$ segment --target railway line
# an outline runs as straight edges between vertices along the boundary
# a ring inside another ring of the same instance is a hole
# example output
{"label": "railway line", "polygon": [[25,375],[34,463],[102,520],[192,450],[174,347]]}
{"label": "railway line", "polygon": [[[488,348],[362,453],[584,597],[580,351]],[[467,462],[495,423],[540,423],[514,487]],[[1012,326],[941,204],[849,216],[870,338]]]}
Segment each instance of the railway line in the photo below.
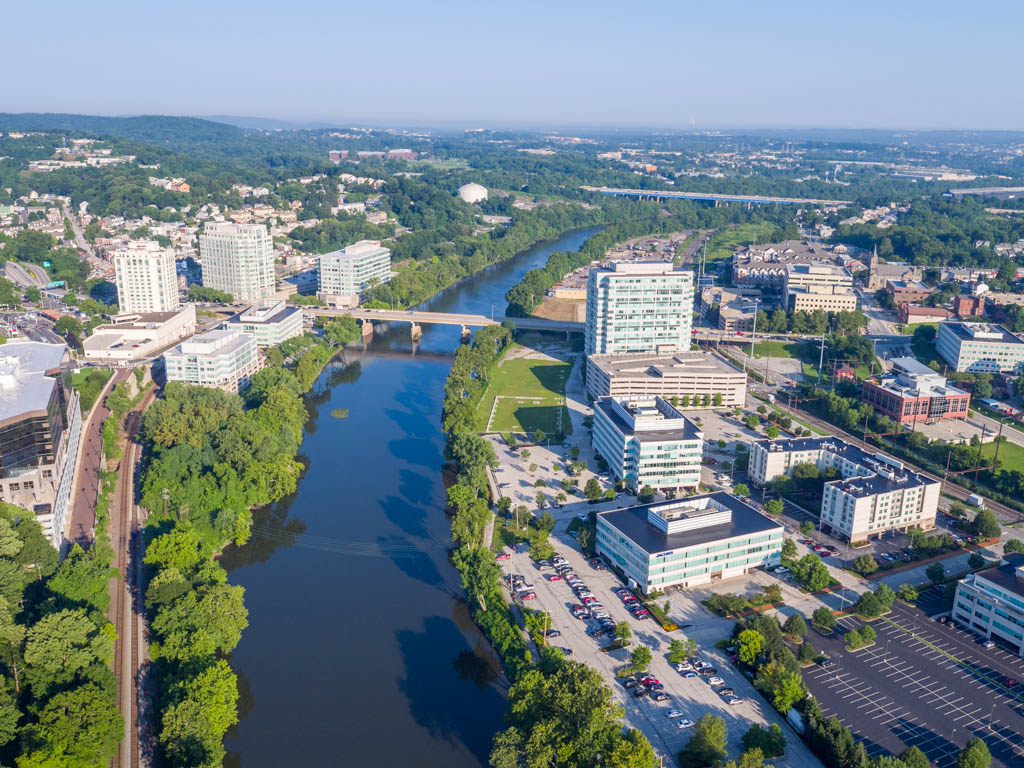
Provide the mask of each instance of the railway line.
{"label": "railway line", "polygon": [[125,417],[125,445],[115,494],[117,526],[111,539],[116,552],[118,576],[115,588],[113,618],[117,635],[114,651],[114,670],[118,680],[118,703],[125,721],[125,733],[111,768],[140,768],[141,764],[138,684],[143,642],[143,595],[141,589],[141,520],[134,500],[135,480],[142,449],[136,439],[142,414],[156,396],[153,389],[143,399],[141,403]]}

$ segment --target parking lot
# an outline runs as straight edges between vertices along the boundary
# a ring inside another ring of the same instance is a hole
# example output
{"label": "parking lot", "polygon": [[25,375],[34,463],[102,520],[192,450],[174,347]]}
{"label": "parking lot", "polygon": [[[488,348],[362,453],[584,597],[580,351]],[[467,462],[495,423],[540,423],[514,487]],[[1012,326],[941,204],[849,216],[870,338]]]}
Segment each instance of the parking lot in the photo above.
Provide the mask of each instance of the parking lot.
{"label": "parking lot", "polygon": [[[676,756],[689,739],[690,731],[677,729],[678,719],[669,719],[666,714],[673,709],[682,711],[686,719],[695,721],[708,712],[723,718],[729,728],[729,754],[734,757],[741,752],[740,740],[752,723],[779,723],[786,733],[789,746],[783,763],[794,768],[808,768],[821,765],[792,731],[729,661],[727,654],[713,647],[714,641],[727,636],[734,622],[715,617],[683,592],[671,595],[673,620],[694,625],[681,632],[666,633],[653,619],[641,620],[634,619],[612,589],[622,586],[616,575],[608,570],[595,571],[567,535],[561,534],[561,540],[552,542],[614,621],[628,621],[634,633],[632,648],[603,653],[598,648],[609,643],[609,637],[594,639],[586,633],[598,627],[597,621],[573,618],[569,608],[579,602],[565,580],[550,581],[551,570],[538,570],[522,547],[501,563],[506,573],[522,574],[533,585],[537,598],[523,602],[524,607],[550,613],[551,627],[560,633],[550,644],[572,650],[572,658],[592,666],[604,675],[617,701],[625,707],[624,723],[644,732],[667,765],[674,764]],[[667,661],[669,639],[684,639],[689,629],[701,644],[699,658],[711,664],[729,687],[745,701],[730,707],[702,677],[684,678]],[[654,657],[648,670],[659,679],[671,700],[656,703],[648,697],[636,698],[615,677],[616,670],[628,662],[628,652],[639,644],[648,645]]]}
{"label": "parking lot", "polygon": [[825,716],[836,716],[865,746],[870,756],[886,753],[898,754],[911,745],[919,747],[938,768],[953,766],[956,754],[974,735],[984,739],[993,755],[993,766],[1020,766],[1024,760],[1024,661],[1001,650],[982,648],[970,634],[928,619],[926,612],[897,603],[889,615],[872,623],[878,635],[873,646],[856,652],[845,651],[842,634],[863,624],[857,617],[841,618],[835,637],[814,637],[811,641],[834,661],[834,667],[813,666],[805,672],[806,683],[819,702]]}

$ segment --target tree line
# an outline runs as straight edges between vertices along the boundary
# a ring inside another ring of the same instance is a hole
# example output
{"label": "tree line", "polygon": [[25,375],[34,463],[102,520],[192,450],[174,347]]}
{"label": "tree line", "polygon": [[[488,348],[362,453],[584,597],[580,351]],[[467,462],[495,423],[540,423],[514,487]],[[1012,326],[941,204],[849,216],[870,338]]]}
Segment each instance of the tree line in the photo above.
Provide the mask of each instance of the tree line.
{"label": "tree line", "polygon": [[148,450],[140,486],[141,503],[152,511],[147,523],[146,565],[151,579],[144,599],[152,634],[151,653],[159,687],[157,728],[158,744],[163,759],[175,766],[219,766],[224,758],[223,739],[226,730],[237,721],[237,679],[223,656],[235,648],[248,623],[243,588],[227,584],[227,575],[214,556],[228,544],[244,545],[250,535],[252,508],[272,503],[295,491],[303,466],[295,460],[308,414],[302,399],[333,354],[332,345],[304,334],[267,351],[268,365],[252,377],[251,384],[241,395],[171,381],[142,419],[140,434]]}
{"label": "tree line", "polygon": [[489,521],[495,518],[489,507],[488,468],[498,464],[492,445],[473,430],[472,403],[486,385],[487,371],[503,351],[511,336],[509,329],[493,326],[477,331],[472,348],[459,348],[446,384],[442,423],[446,436],[446,457],[456,470],[456,482],[447,491],[454,547],[450,560],[459,573],[475,620],[502,657],[512,686],[509,692],[508,728],[495,735],[490,761],[493,768],[518,768],[524,765],[548,765],[557,757],[558,764],[570,768],[593,766],[601,754],[605,765],[627,768],[653,768],[656,762],[652,746],[638,730],[621,728],[622,707],[612,703],[612,694],[597,671],[581,663],[566,660],[558,650],[542,644],[538,649],[539,659],[534,663],[522,632],[505,601],[501,585],[501,570],[484,536]]}

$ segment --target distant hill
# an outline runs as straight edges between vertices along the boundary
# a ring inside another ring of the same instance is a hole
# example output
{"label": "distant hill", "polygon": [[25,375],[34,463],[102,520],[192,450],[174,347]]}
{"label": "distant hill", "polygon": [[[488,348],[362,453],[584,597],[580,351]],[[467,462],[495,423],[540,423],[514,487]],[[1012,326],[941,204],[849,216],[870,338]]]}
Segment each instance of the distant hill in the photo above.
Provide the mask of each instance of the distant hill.
{"label": "distant hill", "polygon": [[220,115],[207,115],[200,118],[234,126],[248,130],[268,130],[272,131],[295,130],[313,130],[338,128],[338,124],[315,121],[289,121],[271,118],[244,116]]}
{"label": "distant hill", "polygon": [[56,113],[0,113],[0,131],[35,131],[58,130],[117,137],[139,141],[162,144],[179,142],[184,139],[211,141],[231,141],[240,139],[244,134],[240,127],[192,117],[154,116],[112,117]]}

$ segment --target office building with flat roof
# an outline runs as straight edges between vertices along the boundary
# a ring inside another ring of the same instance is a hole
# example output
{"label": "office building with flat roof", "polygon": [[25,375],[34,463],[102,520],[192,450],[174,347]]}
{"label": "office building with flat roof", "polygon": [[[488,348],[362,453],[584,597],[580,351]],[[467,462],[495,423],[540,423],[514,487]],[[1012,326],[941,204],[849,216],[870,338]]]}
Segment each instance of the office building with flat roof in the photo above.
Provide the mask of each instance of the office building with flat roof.
{"label": "office building with flat roof", "polygon": [[693,587],[741,576],[757,568],[780,564],[784,530],[782,525],[727,492],[707,494],[602,512],[597,515],[596,551],[625,576],[630,586],[646,594],[673,586]]}
{"label": "office building with flat roof", "polygon": [[927,300],[935,290],[924,283],[920,281],[908,280],[888,280],[886,286],[886,290],[893,298],[894,303],[898,305],[902,303],[917,303]]}
{"label": "office building with flat roof", "polygon": [[318,297],[330,306],[348,307],[358,305],[365,293],[375,285],[387,283],[391,280],[390,251],[377,241],[362,240],[345,248],[319,256],[318,287]]}
{"label": "office building with flat roof", "polygon": [[49,542],[60,551],[66,548],[72,489],[77,460],[82,424],[78,393],[70,386],[70,373],[62,367],[70,359],[66,345],[27,341],[9,341],[0,347],[0,500],[24,508],[35,516]]}
{"label": "office building with flat roof", "polygon": [[197,336],[178,345],[164,354],[167,382],[177,381],[193,385],[216,388],[236,393],[248,386],[250,377],[260,369],[260,360],[255,339],[250,335],[231,330],[213,330]]}
{"label": "office building with flat roof", "polygon": [[1006,373],[1019,374],[1024,372],[1024,339],[999,324],[955,322],[939,322],[936,340],[936,351],[955,371],[977,373]]}
{"label": "office building with flat roof", "polygon": [[675,268],[671,262],[614,262],[610,265],[592,269],[588,278],[585,351],[587,355],[602,354],[656,353],[662,354],[689,350],[691,343],[692,317],[694,309],[694,289],[692,272]]}
{"label": "office building with flat roof", "polygon": [[842,255],[816,243],[796,240],[789,240],[778,243],[768,244],[755,244],[741,247],[734,252],[732,259],[732,284],[736,286],[746,286],[781,287],[785,280],[787,266],[794,264],[802,264],[821,263],[842,257]]}
{"label": "office building with flat roof", "polygon": [[878,411],[900,423],[911,424],[946,419],[967,419],[969,410],[970,394],[948,384],[946,378],[913,358],[894,358],[892,372],[887,375],[874,376],[865,380],[862,386],[862,400],[871,405]]}
{"label": "office building with flat roof", "polygon": [[203,286],[229,293],[236,302],[253,302],[272,297],[276,290],[273,243],[267,228],[262,224],[221,223],[206,223],[203,234],[199,236]]}
{"label": "office building with flat roof", "polygon": [[151,313],[123,313],[113,316],[111,323],[97,326],[83,342],[84,357],[88,360],[116,361],[123,362],[146,358],[174,343],[193,334],[196,329],[196,314],[194,304],[186,304],[175,312]]}
{"label": "office building with flat roof", "polygon": [[999,641],[1010,648],[1019,656],[1024,656],[1024,553],[1004,554],[997,567],[968,575],[958,583],[951,616],[958,624],[983,637]]}
{"label": "office building with flat roof", "polygon": [[174,251],[170,248],[164,248],[153,240],[131,241],[111,253],[111,260],[114,266],[119,308],[121,312],[134,313],[153,313],[176,312],[180,303]]}
{"label": "office building with flat roof", "polygon": [[225,322],[224,328],[253,336],[258,347],[267,347],[276,346],[288,339],[301,335],[303,331],[303,313],[300,307],[288,305],[284,300],[263,302],[249,307]]}
{"label": "office building with flat roof", "polygon": [[594,403],[593,449],[605,459],[615,477],[633,489],[640,489],[647,485],[670,494],[699,486],[704,433],[666,400],[656,396],[623,399],[604,397]]}
{"label": "office building with flat roof", "polygon": [[906,470],[901,462],[879,453],[871,453],[832,437],[756,441],[751,444],[747,478],[754,486],[764,486],[783,475],[791,475],[799,464],[813,464],[819,472],[838,479],[824,483],[820,520],[822,529],[852,541],[862,541],[890,530],[906,530],[914,526],[926,530],[934,528],[941,484],[923,475]]}
{"label": "office building with flat roof", "polygon": [[707,400],[710,406],[732,408],[745,403],[747,375],[710,352],[679,352],[672,355],[635,354],[631,355],[594,355],[589,358],[587,368],[587,392],[594,398],[662,397],[667,400],[675,399],[685,408],[684,397],[693,408]]}
{"label": "office building with flat roof", "polygon": [[857,305],[857,298],[853,291],[852,275],[847,268],[835,265],[814,262],[807,264],[786,264],[783,297],[783,306],[790,311],[813,311],[819,309],[828,312],[853,311]]}

